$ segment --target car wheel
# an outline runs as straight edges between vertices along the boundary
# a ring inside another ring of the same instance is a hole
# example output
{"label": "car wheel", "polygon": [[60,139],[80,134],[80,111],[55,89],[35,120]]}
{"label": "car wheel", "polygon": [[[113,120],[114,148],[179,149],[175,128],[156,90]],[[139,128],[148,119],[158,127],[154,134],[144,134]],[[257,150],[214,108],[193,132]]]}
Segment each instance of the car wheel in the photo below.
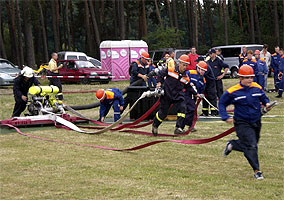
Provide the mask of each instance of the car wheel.
{"label": "car wheel", "polygon": [[90,79],[88,78],[84,78],[80,80],[80,83],[83,84],[90,84]]}
{"label": "car wheel", "polygon": [[100,81],[100,84],[108,84],[110,82],[108,81]]}
{"label": "car wheel", "polygon": [[231,77],[233,78],[237,78],[238,74],[237,76],[238,72],[238,69],[236,68],[232,68],[231,71]]}

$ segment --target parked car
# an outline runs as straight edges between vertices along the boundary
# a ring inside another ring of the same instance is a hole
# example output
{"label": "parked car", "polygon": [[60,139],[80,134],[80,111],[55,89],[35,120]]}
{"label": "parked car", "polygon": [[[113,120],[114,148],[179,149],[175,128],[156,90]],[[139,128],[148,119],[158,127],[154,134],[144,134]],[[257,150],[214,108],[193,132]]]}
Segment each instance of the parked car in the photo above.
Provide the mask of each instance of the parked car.
{"label": "parked car", "polygon": [[102,68],[101,65],[101,61],[98,60],[94,58],[87,56],[87,58],[92,64],[101,69]]}
{"label": "parked car", "polygon": [[21,70],[16,66],[12,63],[9,61],[5,59],[0,58],[0,86],[4,86],[13,85],[14,81],[14,78],[18,76],[20,74]]}
{"label": "parked car", "polygon": [[229,71],[230,74],[232,78],[236,78],[237,76],[238,71],[239,67],[239,54],[241,54],[242,48],[244,46],[248,47],[247,48],[247,52],[248,50],[252,50],[254,52],[256,50],[262,50],[263,45],[257,44],[249,44],[245,45],[245,44],[243,45],[235,45],[219,46],[213,47],[214,49],[219,48],[222,50],[222,54],[224,57],[224,62],[229,65],[230,70]]}
{"label": "parked car", "polygon": [[187,54],[185,53],[190,52],[190,49],[181,49],[167,48],[163,48],[165,49],[160,49],[152,51],[150,51],[150,54],[153,60],[154,64],[158,64],[156,63],[158,62],[164,57],[165,53],[169,53],[169,52],[173,51],[175,52],[175,56],[174,60],[177,64],[178,60],[178,58],[183,54]]}
{"label": "parked car", "polygon": [[87,60],[87,56],[86,54],[82,52],[67,51],[64,51],[56,53],[58,54],[58,60],[83,60],[87,61],[88,59]]}
{"label": "parked car", "polygon": [[89,61],[81,60],[75,60],[69,59],[71,60],[61,60],[57,61],[58,66],[63,63],[63,69],[62,67],[59,71],[59,75],[62,76],[99,76],[103,78],[83,78],[85,79],[77,78],[60,78],[62,81],[67,82],[80,82],[84,84],[90,84],[88,83],[93,82],[108,83],[111,79],[111,73],[105,70],[99,68],[94,65]]}

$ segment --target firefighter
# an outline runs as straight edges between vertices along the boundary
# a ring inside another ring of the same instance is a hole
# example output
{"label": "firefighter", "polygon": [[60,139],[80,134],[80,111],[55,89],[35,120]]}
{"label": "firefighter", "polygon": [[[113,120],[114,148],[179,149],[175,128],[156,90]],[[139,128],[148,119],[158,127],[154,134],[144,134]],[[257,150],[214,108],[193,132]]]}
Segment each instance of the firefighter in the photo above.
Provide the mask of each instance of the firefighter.
{"label": "firefighter", "polygon": [[145,51],[141,53],[141,57],[132,64],[131,75],[130,81],[130,85],[136,81],[142,79],[144,80],[141,84],[140,86],[146,86],[147,76],[147,75],[149,72],[149,67],[148,62],[150,59],[149,54]]}
{"label": "firefighter", "polygon": [[284,87],[284,76],[283,78],[284,70],[284,53],[282,48],[279,52],[279,53],[281,57],[280,56],[279,70],[278,79],[280,80],[278,94],[276,97],[277,98],[282,98],[283,89]]}
{"label": "firefighter", "polygon": [[[216,86],[216,90],[217,96],[219,99],[223,93],[223,86],[222,79],[226,74],[229,69],[229,66],[222,61],[223,60],[218,57],[217,56],[216,51],[215,49],[211,49],[209,52],[210,59],[207,62],[208,65],[210,65],[213,71],[215,79]],[[221,71],[224,70],[223,72]]]}
{"label": "firefighter", "polygon": [[[209,64],[208,66],[207,64],[207,70],[204,75],[206,82],[206,86],[204,91],[204,95],[206,96],[208,100],[213,106],[217,108],[217,97],[215,77],[212,69]],[[209,116],[209,105],[207,101],[203,100],[203,105],[202,112],[201,116]],[[211,111],[211,116],[215,116],[218,115],[218,111],[214,108],[212,106]],[[203,57],[199,57],[197,60],[197,62],[204,60],[204,58]],[[209,55],[208,57],[208,61],[210,59]]]}
{"label": "firefighter", "polygon": [[245,46],[242,47],[242,52],[239,56],[239,67],[242,66],[243,62],[243,60],[247,58],[247,47]]}
{"label": "firefighter", "polygon": [[19,76],[14,79],[13,93],[14,93],[15,104],[13,112],[12,117],[19,117],[24,110],[25,110],[28,99],[28,92],[29,88],[33,85],[40,86],[40,82],[34,77],[33,69],[32,69],[29,67],[24,67]]}
{"label": "firefighter", "polygon": [[268,72],[266,63],[264,59],[262,58],[260,58],[260,52],[259,50],[255,50],[254,55],[255,53],[255,58],[257,62],[258,70],[257,79],[257,83],[263,88],[264,88],[265,80],[265,74],[269,73]]}
{"label": "firefighter", "polygon": [[[59,76],[59,71],[57,71],[63,67],[62,63],[60,66],[57,66],[57,61],[58,57],[57,53],[52,53],[51,55],[52,57],[48,64],[48,69],[49,73],[47,74],[50,76]],[[53,85],[58,87],[59,89],[59,93],[57,95],[59,100],[63,100],[62,90],[62,86],[59,78],[55,77],[51,77],[53,78],[48,78],[49,80],[49,85]]]}
{"label": "firefighter", "polygon": [[174,62],[175,53],[176,52],[172,51],[168,54],[170,55],[168,59],[166,61],[166,68],[174,68],[175,66],[175,60]]}
{"label": "firefighter", "polygon": [[124,101],[122,93],[119,89],[115,88],[110,88],[106,90],[102,89],[100,89],[96,92],[96,96],[97,98],[100,102],[100,116],[99,121],[104,122],[105,118],[109,111],[112,105],[114,112],[114,121],[118,121],[120,118],[120,113],[123,109],[124,103]]}
{"label": "firefighter", "polygon": [[255,74],[254,79],[254,80],[252,81],[257,82],[258,68],[256,59],[253,59],[253,51],[251,50],[250,49],[247,53],[247,58],[243,60],[243,65],[248,65],[252,67],[253,69]]}
{"label": "firefighter", "polygon": [[167,53],[166,52],[164,56],[157,64],[157,66],[162,66],[163,68],[166,64],[167,59],[171,56]]}
{"label": "firefighter", "polygon": [[[200,93],[201,95],[204,89],[205,89],[206,81],[204,77],[204,75],[207,70],[207,66],[206,62],[202,61],[200,61],[196,66],[196,70],[190,70],[186,71],[186,72],[190,79],[190,83],[192,87],[196,90],[197,94],[198,95],[194,95],[191,91],[192,90],[186,90],[185,93],[186,108],[185,125],[187,125],[190,130],[191,127],[193,122],[194,116],[195,105],[196,101],[196,97],[199,97],[200,99]],[[193,132],[197,130],[194,128],[191,130]]]}
{"label": "firefighter", "polygon": [[279,67],[280,57],[281,57],[279,53],[279,46],[276,46],[275,48],[275,52],[276,53],[272,54],[271,59],[271,66],[273,70],[274,74],[273,79],[274,77],[274,83],[275,91],[277,92],[279,88],[279,84],[280,82],[278,78],[279,71]]}
{"label": "firefighter", "polygon": [[159,72],[157,82],[157,88],[160,88],[163,82],[164,96],[161,96],[160,101],[161,102],[159,111],[155,115],[152,126],[152,132],[155,137],[158,133],[158,127],[166,117],[171,104],[175,104],[177,108],[177,115],[176,128],[174,132],[176,134],[183,134],[184,130],[185,122],[184,124],[185,116],[185,109],[186,111],[184,89],[185,88],[191,89],[193,94],[198,95],[189,84],[189,78],[186,72],[187,65],[189,64],[189,57],[184,54],[179,58],[179,62],[176,66],[163,69]]}
{"label": "firefighter", "polygon": [[[269,105],[269,99],[265,94],[261,86],[255,82],[253,82],[254,73],[253,68],[247,65],[244,65],[240,67],[238,74],[240,78],[240,83],[230,88],[224,93],[220,99],[219,104],[219,110],[222,120],[230,124],[234,124],[235,130],[237,134],[238,140],[231,140],[228,142],[224,151],[224,156],[229,155],[232,150],[243,152],[249,163],[254,171],[254,178],[259,179],[263,179],[262,173],[260,170],[258,158],[258,142],[260,137],[261,123],[261,102],[267,109],[267,111],[270,110]],[[233,119],[227,114],[226,107],[231,104],[235,106]]]}

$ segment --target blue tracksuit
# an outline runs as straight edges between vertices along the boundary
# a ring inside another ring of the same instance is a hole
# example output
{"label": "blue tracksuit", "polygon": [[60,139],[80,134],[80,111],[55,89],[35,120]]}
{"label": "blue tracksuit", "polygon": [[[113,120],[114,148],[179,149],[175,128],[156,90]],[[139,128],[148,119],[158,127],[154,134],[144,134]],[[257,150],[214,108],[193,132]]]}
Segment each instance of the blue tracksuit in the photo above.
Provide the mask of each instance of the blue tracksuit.
{"label": "blue tracksuit", "polygon": [[278,53],[274,53],[273,55],[272,53],[271,60],[271,67],[273,68],[274,74],[274,81],[275,89],[279,89],[279,84],[280,82],[278,78],[279,70],[280,57],[281,57]]}
{"label": "blue tracksuit", "polygon": [[226,110],[226,107],[231,104],[234,104],[234,124],[235,130],[239,139],[237,140],[231,140],[232,150],[243,152],[249,163],[254,170],[259,170],[258,151],[258,147],[257,145],[260,137],[261,123],[261,104],[266,105],[269,101],[268,97],[267,97],[259,84],[253,82],[250,87],[245,86],[240,83],[228,89],[221,97],[219,103],[219,112],[221,117],[225,122],[229,117]]}
{"label": "blue tracksuit", "polygon": [[105,91],[105,98],[100,104],[100,119],[98,120],[101,120],[101,118],[106,116],[108,113],[112,105],[114,112],[114,121],[116,121],[120,119],[120,112],[119,105],[122,106],[124,106],[124,101],[122,93],[119,89],[115,88],[111,88]]}
{"label": "blue tracksuit", "polygon": [[245,65],[245,64],[251,66],[253,68],[255,76],[253,81],[256,82],[257,82],[257,80],[258,68],[256,59],[251,59],[245,58],[247,59],[244,59],[242,64]]}
{"label": "blue tracksuit", "polygon": [[[186,90],[185,93],[186,111],[185,121],[185,125],[187,125],[191,128],[192,124],[194,118],[194,114],[196,98],[193,96],[196,95],[192,93],[192,90]],[[204,76],[201,76],[197,70],[190,70],[186,71],[187,74],[190,79],[190,83],[193,83],[196,89],[198,94],[202,94],[203,90],[204,91],[206,84],[206,82]]]}
{"label": "blue tracksuit", "polygon": [[[148,86],[151,87],[152,87],[152,83],[153,83],[153,87],[156,87],[157,84],[156,79],[154,76],[148,79]],[[152,65],[149,65],[149,73],[155,69],[156,68]]]}
{"label": "blue tracksuit", "polygon": [[[282,78],[280,81],[278,94],[280,95],[278,96],[282,96],[284,85],[284,75],[283,74]],[[284,74],[284,55],[282,55],[280,59],[279,70],[279,72],[283,72],[281,73]]]}
{"label": "blue tracksuit", "polygon": [[264,88],[265,80],[265,74],[269,73],[268,72],[267,66],[265,61],[263,60],[265,59],[259,58],[261,59],[256,59],[257,61],[258,70],[257,79],[257,83],[263,88]]}

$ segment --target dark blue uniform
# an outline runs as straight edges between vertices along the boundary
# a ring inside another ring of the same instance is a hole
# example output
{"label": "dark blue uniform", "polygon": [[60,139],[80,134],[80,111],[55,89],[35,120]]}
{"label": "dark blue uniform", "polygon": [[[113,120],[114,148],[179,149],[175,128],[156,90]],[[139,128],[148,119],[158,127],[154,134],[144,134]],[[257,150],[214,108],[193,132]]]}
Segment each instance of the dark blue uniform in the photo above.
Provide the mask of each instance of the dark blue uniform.
{"label": "dark blue uniform", "polygon": [[[156,89],[157,81],[156,83],[156,79],[154,76],[148,79],[148,85],[150,88],[151,86],[152,88],[152,83],[154,88],[155,87]],[[153,65],[149,65],[149,72],[153,71],[155,68]]]}
{"label": "dark blue uniform", "polygon": [[[193,90],[186,90],[185,93],[186,108],[185,125],[187,125],[191,128],[192,124],[194,118],[194,112],[195,108],[196,98],[192,92],[191,91]],[[189,77],[190,81],[190,83],[194,84],[198,94],[202,94],[205,88],[206,82],[204,77],[200,75],[198,71],[196,70],[190,70],[186,72]]]}
{"label": "dark blue uniform", "polygon": [[[160,108],[156,115],[154,119],[153,126],[158,127],[166,117],[171,104],[175,104],[177,108],[177,119],[176,126],[177,128],[181,128],[183,129],[185,125],[184,123],[186,106],[185,105],[185,94],[183,90],[186,88],[196,95],[197,94],[189,84],[189,78],[186,72],[182,73],[179,72],[179,66],[177,65],[173,68],[167,68],[159,72],[157,82],[159,82],[163,83],[164,92],[164,96],[161,96],[160,101]],[[166,78],[165,80],[163,79]]]}
{"label": "dark blue uniform", "polygon": [[249,58],[243,60],[243,65],[246,65],[244,64],[251,66],[253,68],[255,76],[253,80],[255,82],[257,82],[258,68],[256,59],[247,59]]}
{"label": "dark blue uniform", "polygon": [[105,98],[100,104],[100,116],[99,120],[101,120],[101,118],[106,116],[108,113],[112,105],[114,112],[114,121],[116,121],[120,119],[120,110],[119,105],[122,106],[124,106],[124,101],[122,93],[119,89],[115,88],[111,88],[105,91]]}
{"label": "dark blue uniform", "polygon": [[247,58],[247,53],[243,54],[245,53],[241,53],[239,56],[239,67],[242,66],[243,62],[243,60]]}
{"label": "dark blue uniform", "polygon": [[254,170],[259,170],[258,151],[258,147],[257,145],[260,137],[261,123],[261,104],[265,105],[270,102],[268,98],[265,94],[261,86],[254,82],[248,87],[240,83],[230,88],[224,93],[220,99],[219,104],[219,112],[222,120],[226,121],[229,117],[226,110],[226,107],[231,104],[235,105],[234,112],[234,124],[235,130],[239,139],[237,140],[231,140],[232,150],[243,152],[249,163]]}
{"label": "dark blue uniform", "polygon": [[26,82],[23,75],[20,75],[14,79],[13,93],[14,93],[15,104],[13,112],[12,117],[19,117],[24,110],[25,110],[27,102],[22,99],[22,96],[24,96],[28,97],[28,91],[31,86],[34,85],[38,86],[41,83],[34,77],[29,78]]}
{"label": "dark blue uniform", "polygon": [[[212,68],[208,65],[207,67],[207,71],[206,71],[204,76],[206,81],[206,86],[204,92],[208,100],[213,106],[217,107],[217,99],[216,86],[215,77]],[[203,115],[208,116],[209,112],[209,104],[206,102],[208,101],[203,100],[203,106],[202,111]],[[211,108],[211,114],[213,115],[217,115],[218,113],[218,111],[213,108]]]}
{"label": "dark blue uniform", "polygon": [[278,79],[279,69],[280,59],[281,55],[280,57],[279,53],[274,53],[273,55],[272,53],[271,60],[271,67],[273,68],[274,74],[274,85],[276,90],[280,89],[279,88],[279,86],[280,80]]}
{"label": "dark blue uniform", "polygon": [[258,68],[257,81],[258,84],[263,88],[264,88],[265,80],[265,74],[269,73],[268,72],[267,66],[265,60],[262,58],[258,59],[256,59]]}
{"label": "dark blue uniform", "polygon": [[210,59],[207,62],[207,64],[211,66],[215,79],[216,87],[217,97],[220,98],[223,93],[223,86],[222,79],[218,80],[217,79],[218,76],[222,75],[222,70],[230,67],[219,58],[217,56],[214,60]]}
{"label": "dark blue uniform", "polygon": [[[131,75],[130,80],[130,84],[131,84],[138,80],[143,79],[139,77],[138,78],[138,74],[147,75],[149,72],[149,65],[146,63],[145,65],[139,58],[137,61],[132,64]],[[142,82],[141,86],[145,86],[147,84],[144,82]]]}
{"label": "dark blue uniform", "polygon": [[281,98],[282,96],[284,85],[284,55],[282,55],[280,59],[279,69],[279,73],[280,72],[283,74],[279,84],[279,88],[278,93]]}

